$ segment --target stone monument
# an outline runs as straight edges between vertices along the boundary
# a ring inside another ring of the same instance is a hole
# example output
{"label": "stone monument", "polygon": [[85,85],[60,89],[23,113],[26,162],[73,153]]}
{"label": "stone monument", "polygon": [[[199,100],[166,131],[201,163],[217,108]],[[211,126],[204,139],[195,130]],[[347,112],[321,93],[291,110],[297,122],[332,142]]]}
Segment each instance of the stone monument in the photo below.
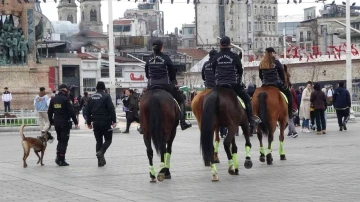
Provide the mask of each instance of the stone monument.
{"label": "stone monument", "polygon": [[[48,75],[49,67],[44,65],[41,65],[39,60],[37,60],[37,50],[36,41],[42,39],[42,20],[37,24],[35,24],[35,9],[34,0],[25,1],[9,0],[5,0],[3,5],[0,1],[0,60],[0,90],[7,86],[14,97],[11,103],[11,109],[33,109],[33,99],[38,92],[40,87],[44,87],[48,89],[49,83]],[[0,105],[0,110],[3,109],[3,105]]]}

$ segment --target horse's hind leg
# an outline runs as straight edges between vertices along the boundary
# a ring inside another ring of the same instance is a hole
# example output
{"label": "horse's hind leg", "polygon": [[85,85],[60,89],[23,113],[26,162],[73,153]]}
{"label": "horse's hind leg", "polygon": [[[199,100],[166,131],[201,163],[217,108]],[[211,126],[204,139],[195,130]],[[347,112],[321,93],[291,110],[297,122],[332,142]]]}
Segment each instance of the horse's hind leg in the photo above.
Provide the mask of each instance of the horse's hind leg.
{"label": "horse's hind leg", "polygon": [[[229,148],[237,145],[230,145],[230,143],[232,143],[235,136],[236,130],[236,128],[232,126],[230,127],[228,127],[228,134],[224,140],[223,142],[225,151],[227,155],[228,161],[228,168],[229,166],[228,173],[231,175],[235,175],[235,167],[232,153]],[[235,154],[235,158],[237,161],[237,157]],[[239,163],[237,162],[236,162],[237,164]],[[237,148],[236,149],[237,151]]]}
{"label": "horse's hind leg", "polygon": [[[160,166],[160,170],[157,177],[158,181],[162,182],[163,180],[164,182],[166,170],[168,170],[165,165],[165,157],[166,145],[164,142],[164,145],[160,147],[161,149],[160,148],[161,161]],[[170,165],[170,158],[169,160],[169,167]]]}
{"label": "horse's hind leg", "polygon": [[260,162],[265,162],[265,150],[263,146],[262,137],[262,131],[259,126],[257,129],[257,135],[259,140],[260,146],[260,156],[259,158]]}
{"label": "horse's hind leg", "polygon": [[151,143],[151,137],[146,134],[144,134],[143,137],[145,145],[147,149],[147,154],[149,162],[150,178],[150,182],[156,182],[156,177],[155,177],[156,175],[155,170],[153,166],[153,151]]}
{"label": "horse's hind leg", "polygon": [[231,142],[231,148],[232,156],[233,164],[235,171],[234,169],[234,173],[230,173],[230,167],[229,170],[229,174],[239,175],[237,174],[239,174],[239,165],[237,153],[237,146],[235,141],[235,137],[234,136]]}
{"label": "horse's hind leg", "polygon": [[285,122],[284,120],[280,122],[280,130],[279,141],[280,143],[279,148],[280,160],[286,160],[286,158],[283,146],[284,146],[284,133],[286,125],[286,120]]}
{"label": "horse's hind leg", "polygon": [[219,144],[220,140],[219,131],[219,127],[216,127],[214,135],[215,137],[214,155],[214,163],[220,163],[220,161],[218,155]]}
{"label": "horse's hind leg", "polygon": [[165,170],[165,179],[171,179],[171,174],[169,170],[170,170],[170,161],[172,150],[172,144],[174,140],[176,133],[176,127],[175,130],[172,131],[172,136],[168,143],[167,142],[166,152],[164,156]]}
{"label": "horse's hind leg", "polygon": [[267,165],[272,165],[273,160],[272,153],[272,145],[274,137],[274,133],[276,129],[276,123],[273,123],[271,126],[270,131],[268,137],[268,147],[267,151],[266,158]]}
{"label": "horse's hind leg", "polygon": [[252,147],[250,140],[250,136],[251,132],[249,128],[247,122],[246,124],[242,124],[241,127],[242,128],[244,137],[246,142],[245,143],[246,158],[244,163],[244,167],[248,169],[249,169],[253,166],[250,155],[251,145]]}

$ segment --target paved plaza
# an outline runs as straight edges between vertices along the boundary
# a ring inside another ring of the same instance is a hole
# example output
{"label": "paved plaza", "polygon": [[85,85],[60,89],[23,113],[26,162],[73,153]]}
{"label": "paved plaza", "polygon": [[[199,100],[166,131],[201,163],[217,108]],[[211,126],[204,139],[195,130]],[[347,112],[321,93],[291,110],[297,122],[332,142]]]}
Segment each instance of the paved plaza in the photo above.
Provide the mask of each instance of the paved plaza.
{"label": "paved plaza", "polygon": [[[348,124],[349,131],[339,132],[334,120],[330,120],[328,124],[328,134],[324,135],[308,134],[300,134],[296,139],[285,137],[285,150],[288,161],[280,161],[277,148],[279,144],[276,137],[273,153],[275,163],[270,166],[259,162],[259,145],[257,137],[252,137],[253,151],[252,149],[253,168],[248,170],[243,167],[244,157],[244,140],[242,136],[235,138],[239,146],[240,176],[230,176],[227,172],[227,162],[222,144],[219,149],[221,162],[218,167],[220,182],[211,182],[210,167],[204,167],[199,146],[199,131],[197,125],[185,131],[179,130],[173,146],[173,152],[171,162],[172,179],[154,183],[149,182],[148,160],[142,138],[137,132],[135,126],[131,128],[130,134],[115,134],[111,146],[106,154],[107,163],[106,167],[98,168],[95,153],[95,140],[91,130],[85,129],[85,125],[81,125],[81,130],[72,131],[69,143],[67,157],[70,167],[58,167],[54,162],[57,140],[49,144],[44,157],[44,166],[36,165],[37,157],[32,151],[27,161],[28,167],[22,168],[22,157],[21,136],[16,132],[0,133],[0,201],[49,201],[53,202],[58,201],[145,201],[149,202],[164,201],[270,201],[342,201],[347,202],[360,200],[360,156],[357,152],[360,148],[359,123]],[[25,135],[35,137],[38,133],[26,131]],[[159,159],[156,155],[154,159],[156,169],[159,165]],[[120,127],[124,127],[123,122]]]}

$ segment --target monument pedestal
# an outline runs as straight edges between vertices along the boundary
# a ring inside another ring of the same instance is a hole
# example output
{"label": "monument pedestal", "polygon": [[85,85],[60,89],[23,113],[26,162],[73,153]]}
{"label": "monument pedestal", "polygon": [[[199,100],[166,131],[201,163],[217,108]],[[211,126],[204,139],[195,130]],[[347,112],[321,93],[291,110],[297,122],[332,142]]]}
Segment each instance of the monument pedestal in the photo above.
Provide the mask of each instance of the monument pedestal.
{"label": "monument pedestal", "polygon": [[[51,90],[49,87],[49,67],[41,64],[33,67],[24,66],[20,65],[16,66],[2,66],[0,69],[0,87],[3,93],[5,87],[10,88],[8,89],[12,94],[11,109],[34,109],[33,104],[35,96],[39,93],[39,87],[45,87],[50,96]],[[3,104],[0,105],[0,110],[3,110],[4,108]]]}

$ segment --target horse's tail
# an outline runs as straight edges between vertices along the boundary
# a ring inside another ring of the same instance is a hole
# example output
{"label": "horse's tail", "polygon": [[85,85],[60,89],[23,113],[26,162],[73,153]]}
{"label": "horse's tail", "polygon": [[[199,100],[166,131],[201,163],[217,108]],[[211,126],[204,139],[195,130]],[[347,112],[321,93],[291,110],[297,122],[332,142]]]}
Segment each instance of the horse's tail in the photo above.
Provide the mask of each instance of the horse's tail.
{"label": "horse's tail", "polygon": [[[163,117],[164,119],[161,108],[162,109],[159,97],[155,95],[150,98],[149,107],[150,108],[149,115],[150,113],[149,122],[149,129],[153,142],[156,151],[159,156],[160,151],[163,151],[165,143],[164,141],[163,126]],[[157,92],[153,92],[153,96],[155,93]]]}
{"label": "horse's tail", "polygon": [[214,125],[215,115],[218,110],[218,96],[216,91],[213,91],[208,94],[204,101],[203,109],[201,119],[201,133],[200,146],[202,150],[203,159],[206,166],[207,165],[211,162],[211,161],[213,157],[213,150],[214,148],[213,143]]}
{"label": "horse's tail", "polygon": [[258,115],[262,122],[259,125],[261,130],[264,134],[266,136],[269,134],[270,130],[270,125],[268,117],[266,101],[268,96],[266,92],[262,92],[258,94],[259,107],[259,111]]}

